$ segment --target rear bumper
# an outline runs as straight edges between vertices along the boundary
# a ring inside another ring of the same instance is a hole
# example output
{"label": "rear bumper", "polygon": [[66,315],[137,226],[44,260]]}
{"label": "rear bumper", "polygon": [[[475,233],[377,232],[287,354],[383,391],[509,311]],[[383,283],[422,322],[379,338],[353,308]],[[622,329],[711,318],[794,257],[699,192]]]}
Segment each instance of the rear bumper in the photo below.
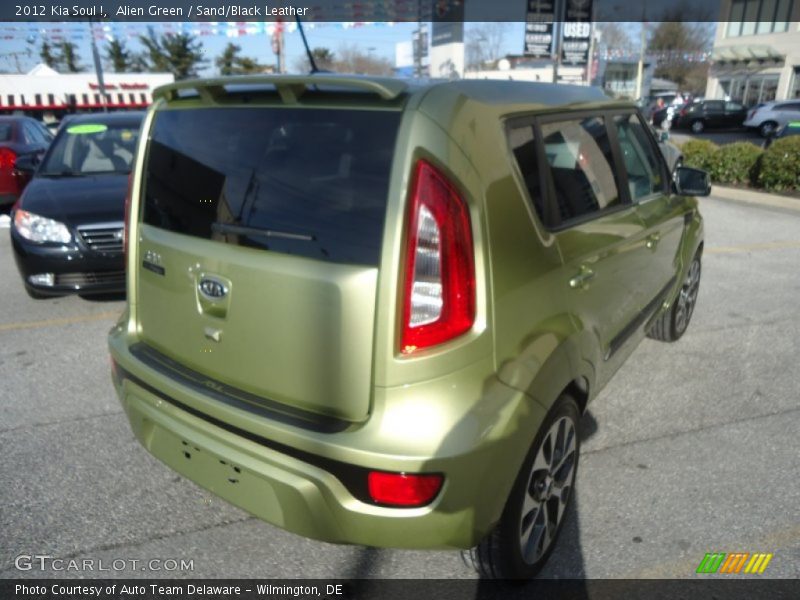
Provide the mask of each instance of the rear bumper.
{"label": "rear bumper", "polygon": [[[62,295],[72,293],[107,293],[124,292],[126,287],[124,260],[122,253],[107,254],[88,251],[74,243],[66,245],[45,245],[31,243],[21,237],[12,226],[11,237],[16,265],[26,287],[42,294]],[[30,276],[53,273],[53,285],[42,285],[31,281]]]}
{"label": "rear bumper", "polygon": [[[500,517],[508,492],[545,411],[523,394],[498,382],[489,385],[504,407],[458,419],[452,427],[430,428],[419,418],[411,424],[418,431],[428,429],[425,444],[408,438],[405,452],[391,449],[391,426],[401,427],[389,406],[397,401],[383,398],[384,410],[377,410],[368,422],[339,433],[320,433],[256,418],[230,407],[210,404],[187,390],[181,390],[137,361],[127,350],[127,334],[117,327],[110,335],[111,354],[119,368],[115,386],[136,437],[148,451],[177,472],[224,499],[263,520],[300,535],[329,542],[400,548],[470,548],[482,539]],[[420,508],[394,508],[375,505],[354,495],[352,482],[344,481],[338,470],[325,467],[325,460],[352,466],[356,472],[371,469],[399,472],[443,473],[444,486],[432,503]],[[275,449],[276,444],[294,450],[286,453]],[[437,449],[418,453],[421,447]],[[463,382],[464,373],[454,375]]]}

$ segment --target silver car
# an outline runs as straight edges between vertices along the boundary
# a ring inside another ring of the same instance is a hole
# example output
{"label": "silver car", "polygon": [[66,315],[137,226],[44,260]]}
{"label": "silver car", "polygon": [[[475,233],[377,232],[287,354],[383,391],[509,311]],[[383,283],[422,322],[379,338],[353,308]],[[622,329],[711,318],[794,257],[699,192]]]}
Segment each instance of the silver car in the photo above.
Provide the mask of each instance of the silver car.
{"label": "silver car", "polygon": [[790,121],[795,121],[800,120],[800,99],[794,100],[769,102],[751,109],[746,119],[743,124],[745,127],[757,129],[762,137],[767,138],[771,136],[778,128]]}

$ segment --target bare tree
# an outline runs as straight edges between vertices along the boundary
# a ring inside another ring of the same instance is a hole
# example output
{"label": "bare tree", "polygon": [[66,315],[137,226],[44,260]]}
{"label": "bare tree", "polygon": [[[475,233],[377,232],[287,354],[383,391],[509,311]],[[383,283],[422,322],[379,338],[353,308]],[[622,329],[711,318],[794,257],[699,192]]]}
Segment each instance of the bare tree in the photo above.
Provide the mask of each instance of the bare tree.
{"label": "bare tree", "polygon": [[390,75],[394,72],[391,62],[384,58],[379,58],[363,52],[354,45],[343,45],[339,47],[332,65],[334,70],[338,72],[348,73],[378,75]]}
{"label": "bare tree", "polygon": [[[334,70],[335,54],[327,48],[323,47],[315,47],[311,52],[317,68],[322,71],[329,71]],[[294,67],[297,72],[310,72],[311,66],[307,56],[305,54],[294,61]]]}
{"label": "bare tree", "polygon": [[500,59],[504,40],[508,29],[508,24],[500,22],[487,22],[474,25],[465,31],[465,56],[467,68],[475,70],[483,68]]}
{"label": "bare tree", "polygon": [[688,91],[699,93],[705,89],[705,80],[707,76],[707,64],[696,60],[697,55],[712,48],[713,30],[707,23],[689,23],[680,21],[680,14],[677,10],[666,15],[669,20],[659,23],[651,33],[648,45],[648,52],[655,54],[657,58],[656,76],[669,79]]}
{"label": "bare tree", "polygon": [[620,23],[614,22],[598,22],[595,25],[600,35],[600,44],[608,50],[612,50],[621,54],[632,54],[636,49],[630,35]]}

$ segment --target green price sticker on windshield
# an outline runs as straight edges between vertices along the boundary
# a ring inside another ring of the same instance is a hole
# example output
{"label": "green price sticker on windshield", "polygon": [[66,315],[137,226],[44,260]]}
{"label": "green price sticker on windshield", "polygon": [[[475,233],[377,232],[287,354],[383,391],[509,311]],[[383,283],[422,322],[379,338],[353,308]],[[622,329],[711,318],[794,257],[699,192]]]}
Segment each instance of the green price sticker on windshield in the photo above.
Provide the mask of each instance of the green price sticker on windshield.
{"label": "green price sticker on windshield", "polygon": [[67,133],[77,135],[83,135],[90,134],[101,133],[107,130],[107,126],[102,124],[79,124],[67,128]]}

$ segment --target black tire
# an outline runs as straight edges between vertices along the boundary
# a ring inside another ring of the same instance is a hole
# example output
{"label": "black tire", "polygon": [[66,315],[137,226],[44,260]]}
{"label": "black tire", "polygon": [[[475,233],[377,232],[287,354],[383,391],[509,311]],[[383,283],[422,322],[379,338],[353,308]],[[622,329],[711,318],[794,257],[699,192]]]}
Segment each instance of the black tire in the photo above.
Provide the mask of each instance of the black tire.
{"label": "black tire", "polygon": [[[500,521],[485,539],[464,555],[482,577],[496,579],[530,579],[540,571],[553,551],[567,515],[579,461],[580,445],[578,426],[580,415],[576,400],[565,394],[559,397],[540,428],[521,468],[507,501]],[[549,525],[551,517],[555,517],[554,531],[550,533]],[[526,546],[527,557],[523,551],[522,546]],[[549,466],[546,458],[549,449]],[[523,514],[526,504],[528,512]]]}
{"label": "black tire", "polygon": [[703,132],[705,128],[705,123],[701,120],[695,120],[690,124],[690,128],[693,133],[698,133],[698,134]]}
{"label": "black tire", "polygon": [[647,334],[649,338],[672,343],[682,337],[688,327],[695,307],[700,284],[701,266],[700,256],[696,255],[690,266],[677,297],[670,308],[653,323]]}
{"label": "black tire", "polygon": [[764,138],[768,138],[774,133],[778,126],[777,122],[771,121],[766,121],[760,125],[758,130],[761,137]]}

